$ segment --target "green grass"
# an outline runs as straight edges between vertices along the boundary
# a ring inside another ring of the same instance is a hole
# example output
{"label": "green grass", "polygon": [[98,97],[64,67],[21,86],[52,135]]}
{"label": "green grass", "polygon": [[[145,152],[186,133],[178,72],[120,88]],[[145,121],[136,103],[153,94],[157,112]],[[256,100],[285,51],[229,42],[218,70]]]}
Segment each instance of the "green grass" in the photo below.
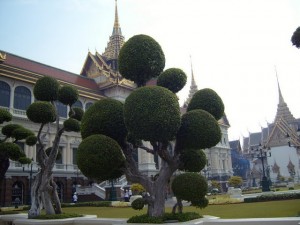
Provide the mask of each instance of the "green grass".
{"label": "green grass", "polygon": [[[222,218],[258,218],[289,217],[300,216],[300,200],[299,199],[295,200],[290,200],[276,201],[253,203],[241,203],[237,204],[215,205],[210,205],[204,209],[198,209],[194,207],[184,207],[184,212],[197,212],[201,215],[207,215],[216,216]],[[140,210],[141,211],[134,210],[130,207],[124,208],[98,207],[79,207],[77,208],[65,208],[62,210],[66,213],[74,213],[81,214],[96,215],[103,218],[129,218],[136,215],[141,215],[146,213],[146,209]],[[166,208],[166,212],[171,212],[171,208]]]}

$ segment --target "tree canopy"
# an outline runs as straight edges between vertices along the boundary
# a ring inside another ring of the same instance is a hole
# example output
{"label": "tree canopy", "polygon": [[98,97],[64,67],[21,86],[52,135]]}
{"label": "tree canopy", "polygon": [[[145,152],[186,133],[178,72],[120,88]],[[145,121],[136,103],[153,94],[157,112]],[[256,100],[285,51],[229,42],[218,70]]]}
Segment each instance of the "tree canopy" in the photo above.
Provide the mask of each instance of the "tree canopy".
{"label": "tree canopy", "polygon": [[294,32],[291,38],[291,40],[292,44],[298,48],[300,48],[300,27],[298,27]]}

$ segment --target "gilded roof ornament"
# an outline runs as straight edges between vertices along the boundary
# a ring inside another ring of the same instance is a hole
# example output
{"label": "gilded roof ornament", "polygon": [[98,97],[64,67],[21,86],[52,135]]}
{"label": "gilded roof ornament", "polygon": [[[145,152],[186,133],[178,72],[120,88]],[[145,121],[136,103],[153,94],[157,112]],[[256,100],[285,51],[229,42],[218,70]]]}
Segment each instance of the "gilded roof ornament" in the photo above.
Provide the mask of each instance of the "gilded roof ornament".
{"label": "gilded roof ornament", "polygon": [[6,59],[6,53],[1,53],[0,51],[0,62],[4,62]]}

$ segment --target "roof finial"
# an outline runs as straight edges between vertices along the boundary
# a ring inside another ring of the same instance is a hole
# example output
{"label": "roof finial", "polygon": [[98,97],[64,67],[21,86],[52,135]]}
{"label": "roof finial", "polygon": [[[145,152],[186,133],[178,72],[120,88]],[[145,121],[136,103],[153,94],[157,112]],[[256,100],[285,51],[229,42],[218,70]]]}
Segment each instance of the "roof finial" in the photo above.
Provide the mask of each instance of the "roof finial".
{"label": "roof finial", "polygon": [[281,91],[280,87],[279,82],[277,71],[276,65],[274,66],[277,80],[278,87],[279,97],[279,104],[285,103],[284,102],[284,101]]}
{"label": "roof finial", "polygon": [[114,22],[113,35],[116,34],[120,34],[121,36],[121,32],[118,16],[118,11],[117,4],[117,0],[115,0],[115,18]]}

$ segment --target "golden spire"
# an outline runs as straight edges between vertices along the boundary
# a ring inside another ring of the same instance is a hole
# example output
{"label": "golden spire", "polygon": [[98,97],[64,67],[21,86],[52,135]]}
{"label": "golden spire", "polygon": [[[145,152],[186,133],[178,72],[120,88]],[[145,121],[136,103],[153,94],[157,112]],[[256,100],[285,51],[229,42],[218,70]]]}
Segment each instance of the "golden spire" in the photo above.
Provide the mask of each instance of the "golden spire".
{"label": "golden spire", "polygon": [[115,0],[115,18],[114,22],[113,33],[112,35],[121,35],[121,30],[119,22],[118,13],[117,4],[117,0]]}
{"label": "golden spire", "polygon": [[190,55],[191,67],[191,76],[192,74],[191,81],[191,85],[190,87],[188,99],[185,101],[184,106],[185,107],[187,107],[191,100],[193,96],[198,90],[198,88],[195,81],[194,77],[193,68],[191,56]]}

